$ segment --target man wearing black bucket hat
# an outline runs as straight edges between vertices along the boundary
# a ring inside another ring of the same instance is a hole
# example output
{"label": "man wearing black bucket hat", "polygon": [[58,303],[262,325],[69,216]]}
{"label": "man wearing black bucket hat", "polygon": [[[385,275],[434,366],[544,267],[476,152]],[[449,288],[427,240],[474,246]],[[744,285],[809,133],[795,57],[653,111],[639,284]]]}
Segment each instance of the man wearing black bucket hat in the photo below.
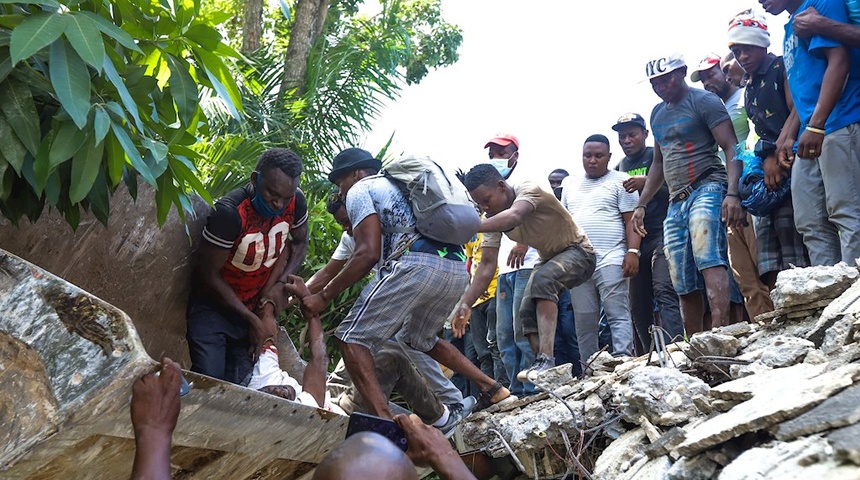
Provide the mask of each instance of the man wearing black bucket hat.
{"label": "man wearing black bucket hat", "polygon": [[375,275],[335,333],[351,378],[373,414],[388,418],[392,416],[373,367],[372,352],[395,335],[399,342],[425,353],[439,362],[475,382],[483,393],[479,402],[479,408],[511,398],[508,390],[484,374],[447,341],[438,338],[438,333],[469,283],[469,276],[464,264],[462,246],[446,244],[409,232],[417,224],[410,202],[390,179],[376,174],[381,167],[381,162],[366,151],[358,148],[349,148],[338,154],[332,162],[333,169],[328,178],[340,188],[353,228],[355,251],[341,272],[325,285],[320,292],[301,299],[305,310],[313,313],[322,311],[335,296],[361,279],[376,267]]}

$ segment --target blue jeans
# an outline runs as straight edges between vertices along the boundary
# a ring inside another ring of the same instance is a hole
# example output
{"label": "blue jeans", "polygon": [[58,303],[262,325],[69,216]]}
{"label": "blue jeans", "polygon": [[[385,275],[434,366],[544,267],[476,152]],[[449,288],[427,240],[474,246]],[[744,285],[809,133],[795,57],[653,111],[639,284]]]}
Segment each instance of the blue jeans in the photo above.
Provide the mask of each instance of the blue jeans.
{"label": "blue jeans", "polygon": [[479,367],[483,373],[505,385],[510,383],[501,358],[496,337],[496,298],[492,298],[472,308],[472,312],[469,329],[471,330],[474,347],[479,363]]}
{"label": "blue jeans", "polygon": [[559,294],[557,323],[554,347],[555,364],[559,365],[569,363],[573,365],[573,374],[577,376],[582,374],[582,367],[580,363],[579,352],[575,326],[573,309],[571,299],[570,290],[564,288]]}
{"label": "blue jeans", "polygon": [[496,296],[496,310],[497,322],[496,327],[498,347],[510,381],[510,391],[516,396],[531,395],[535,393],[533,384],[524,384],[515,378],[518,372],[529,367],[534,361],[534,354],[524,333],[519,315],[519,309],[532,269],[522,269],[504,274],[498,276],[498,288]]}
{"label": "blue jeans", "polygon": [[[480,369],[480,366],[472,339],[472,333],[468,325],[464,335],[459,338],[455,338],[452,330],[448,328],[444,329],[444,338],[456,348],[471,362]],[[455,372],[450,380],[462,393],[463,397],[470,396],[477,398],[480,394],[478,387],[461,374]]]}

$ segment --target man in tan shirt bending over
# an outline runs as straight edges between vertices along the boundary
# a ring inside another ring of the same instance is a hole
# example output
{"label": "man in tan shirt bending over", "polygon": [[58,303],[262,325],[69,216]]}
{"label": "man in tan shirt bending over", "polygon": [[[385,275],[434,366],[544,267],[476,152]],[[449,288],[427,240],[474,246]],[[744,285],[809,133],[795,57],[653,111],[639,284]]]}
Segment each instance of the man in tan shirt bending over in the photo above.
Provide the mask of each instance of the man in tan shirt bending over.
{"label": "man in tan shirt bending over", "polygon": [[534,247],[542,260],[534,268],[526,287],[520,311],[524,333],[536,355],[534,365],[516,375],[521,382],[533,382],[538,373],[555,366],[553,352],[556,327],[558,294],[563,289],[573,288],[591,277],[596,263],[594,251],[587,237],[552,193],[546,192],[533,182],[523,182],[515,186],[509,185],[492,165],[480,164],[471,169],[466,176],[465,184],[472,197],[487,215],[479,231],[484,233],[483,256],[469,288],[464,295],[454,317],[453,326],[455,335],[463,333],[471,312],[470,306],[486,289],[494,273],[502,232],[514,241]]}

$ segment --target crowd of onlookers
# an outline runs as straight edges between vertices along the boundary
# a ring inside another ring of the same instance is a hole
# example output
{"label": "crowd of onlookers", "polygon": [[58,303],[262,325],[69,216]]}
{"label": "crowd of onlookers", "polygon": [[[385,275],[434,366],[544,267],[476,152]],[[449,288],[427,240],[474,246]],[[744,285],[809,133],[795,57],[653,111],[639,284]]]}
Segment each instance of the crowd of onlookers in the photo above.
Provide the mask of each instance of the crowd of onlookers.
{"label": "crowd of onlookers", "polygon": [[[625,157],[612,162],[613,141],[599,133],[588,137],[582,147],[582,174],[555,169],[543,185],[522,179],[527,157],[520,162],[520,141],[513,135],[500,133],[484,144],[490,160],[457,175],[482,213],[477,234],[465,245],[448,243],[416,229],[416,213],[408,191],[379,172],[383,163],[365,150],[350,147],[334,157],[329,179],[339,189],[327,208],[345,230],[332,259],[305,284],[296,276],[307,249],[307,204],[298,186],[302,162],[290,149],[271,149],[263,154],[248,184],[219,200],[205,227],[188,315],[188,339],[194,371],[343,413],[360,410],[391,419],[397,408],[388,402],[393,391],[405,397],[422,422],[446,432],[470,412],[534,393],[544,370],[569,362],[577,375],[588,373],[589,360],[602,349],[616,356],[638,355],[706,329],[756,317],[774,308],[769,296],[778,272],[794,267],[852,262],[860,255],[860,10],[854,0],[759,0],[769,14],[790,13],[782,57],[769,53],[770,37],[765,18],[746,10],[728,22],[726,55],[710,54],[692,68],[676,53],[646,63],[645,75],[660,100],[647,119],[640,113],[623,113],[612,127]],[[275,317],[288,303],[299,304],[308,323],[312,357],[300,383],[278,367]],[[344,361],[328,378],[319,315],[336,296],[372,273],[372,278],[334,334]],[[453,384],[439,369],[440,363],[453,372]]]}

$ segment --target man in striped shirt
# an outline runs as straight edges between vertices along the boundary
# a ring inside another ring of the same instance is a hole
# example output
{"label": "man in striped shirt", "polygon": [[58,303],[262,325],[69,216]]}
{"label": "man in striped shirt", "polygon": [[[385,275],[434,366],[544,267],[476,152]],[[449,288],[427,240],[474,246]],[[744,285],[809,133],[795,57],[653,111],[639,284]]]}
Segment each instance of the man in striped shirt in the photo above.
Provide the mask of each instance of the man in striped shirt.
{"label": "man in striped shirt", "polygon": [[611,352],[614,356],[633,356],[634,339],[629,300],[629,278],[638,274],[641,237],[634,232],[630,220],[638,201],[638,191],[625,191],[624,182],[630,177],[625,173],[608,169],[608,164],[611,157],[609,141],[604,135],[596,134],[587,138],[584,144],[582,161],[585,174],[567,177],[562,183],[561,203],[569,211],[576,223],[582,227],[594,247],[597,262],[595,270],[590,279],[572,289],[572,296],[577,336],[581,357],[584,363],[598,350],[598,323],[602,304],[608,321],[612,337]]}

